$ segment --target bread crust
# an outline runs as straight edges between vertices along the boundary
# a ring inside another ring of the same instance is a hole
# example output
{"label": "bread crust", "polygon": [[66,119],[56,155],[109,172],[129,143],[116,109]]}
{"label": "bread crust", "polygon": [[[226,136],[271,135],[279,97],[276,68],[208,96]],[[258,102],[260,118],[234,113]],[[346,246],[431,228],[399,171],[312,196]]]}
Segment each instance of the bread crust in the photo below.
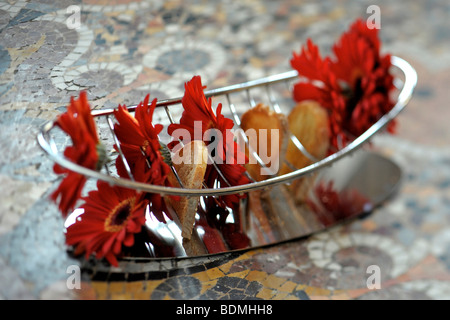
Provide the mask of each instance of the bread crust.
{"label": "bread crust", "polygon": [[[173,165],[184,188],[191,189],[201,189],[207,166],[208,152],[204,141],[194,140],[182,147],[172,158]],[[175,211],[181,224],[182,234],[183,238],[190,240],[191,238],[195,222],[195,218],[200,197],[196,196],[190,197],[184,196],[180,196],[178,200],[174,200],[169,196],[165,196],[166,203],[169,203]],[[172,173],[169,176],[169,180],[174,187],[181,187],[176,175]]]}

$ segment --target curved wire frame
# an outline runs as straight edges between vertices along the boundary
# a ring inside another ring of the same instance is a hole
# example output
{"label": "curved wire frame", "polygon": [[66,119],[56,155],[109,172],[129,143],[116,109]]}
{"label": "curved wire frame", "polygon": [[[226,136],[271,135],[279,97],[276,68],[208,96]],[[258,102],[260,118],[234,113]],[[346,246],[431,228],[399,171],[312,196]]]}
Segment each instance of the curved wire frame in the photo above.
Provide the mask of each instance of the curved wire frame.
{"label": "curved wire frame", "polygon": [[[296,179],[328,166],[358,149],[383,128],[401,112],[410,100],[417,82],[417,74],[414,68],[406,61],[396,56],[391,56],[391,63],[404,74],[404,81],[397,78],[399,93],[395,106],[367,130],[343,148],[321,160],[313,159],[302,146],[300,142],[293,136],[291,138],[295,145],[309,158],[315,161],[310,165],[286,174],[269,178],[265,180],[237,186],[227,186],[215,188],[191,189],[161,186],[137,182],[130,179],[120,178],[101,172],[88,169],[75,163],[64,157],[58,149],[50,134],[51,131],[55,126],[53,121],[46,123],[37,137],[38,143],[51,159],[60,165],[68,169],[92,178],[101,180],[124,187],[146,192],[157,193],[169,195],[194,196],[217,196],[238,193],[243,193],[284,183],[288,183]],[[205,91],[205,97],[225,96],[228,100],[231,93],[242,91],[249,93],[252,88],[268,88],[276,83],[292,81],[299,77],[297,71],[291,71],[217,89]],[[169,121],[173,123],[173,118],[170,112],[170,106],[182,103],[180,98],[157,101],[157,107],[165,108]],[[113,114],[113,109],[91,111],[94,117],[106,117],[114,139],[117,145],[117,140],[112,129],[112,122],[109,116]],[[233,104],[229,102],[229,106],[233,115],[235,124],[240,125],[240,121]],[[253,153],[254,157],[262,164],[258,155]],[[129,111],[133,111],[137,106],[129,107]],[[276,103],[274,110],[280,112]],[[254,101],[250,101],[250,105],[254,105]]]}

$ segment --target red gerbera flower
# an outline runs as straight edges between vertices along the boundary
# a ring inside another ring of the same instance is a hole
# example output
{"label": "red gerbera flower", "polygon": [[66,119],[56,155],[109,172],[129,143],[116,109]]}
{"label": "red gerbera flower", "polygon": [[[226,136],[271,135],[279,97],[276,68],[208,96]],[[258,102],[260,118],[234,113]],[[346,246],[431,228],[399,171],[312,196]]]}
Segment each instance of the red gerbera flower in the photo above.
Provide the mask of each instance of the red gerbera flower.
{"label": "red gerbera flower", "polygon": [[[106,152],[98,137],[95,124],[85,92],[81,92],[78,101],[72,97],[66,112],[60,115],[54,123],[70,136],[72,141],[72,146],[65,147],[64,156],[77,164],[90,169],[96,170],[100,170],[106,160]],[[59,204],[59,208],[64,217],[74,209],[76,202],[81,196],[81,192],[86,181],[86,177],[82,175],[55,164],[53,169],[55,173],[66,175],[57,189],[50,196],[52,200]]]}
{"label": "red gerbera flower", "polygon": [[117,257],[122,253],[122,246],[131,247],[134,243],[134,235],[140,232],[145,222],[145,212],[148,201],[139,193],[134,190],[129,189],[118,186],[111,186],[107,183],[102,181],[97,181],[97,190],[89,192],[88,196],[84,198],[85,202],[80,208],[85,212],[78,218],[76,222],[67,228],[66,244],[76,246],[75,253],[78,254],[85,253],[87,259],[94,252],[97,259],[106,258],[111,265],[118,266]]}
{"label": "red gerbera flower", "polygon": [[[173,136],[175,130],[180,129],[185,129],[189,132],[191,140],[207,140],[204,142],[210,142],[209,138],[212,136],[207,136],[207,133],[214,134],[214,130],[218,130],[217,135],[219,139],[223,138],[227,129],[229,130],[233,128],[234,124],[232,120],[225,117],[221,114],[222,110],[222,104],[219,104],[215,114],[212,108],[212,99],[205,96],[200,76],[194,76],[190,81],[185,84],[185,93],[182,99],[182,105],[184,109],[179,124],[169,124],[168,133]],[[180,141],[175,140],[169,144],[171,149],[175,147]],[[222,152],[217,155],[219,160],[224,160]],[[216,141],[218,145],[225,145],[224,140]]]}
{"label": "red gerbera flower", "polygon": [[[185,84],[185,93],[182,99],[182,105],[184,109],[179,124],[171,124],[168,128],[168,132],[175,140],[169,144],[169,148],[175,148],[179,143],[176,129],[185,129],[189,133],[189,137],[182,137],[194,140],[203,140],[208,147],[213,143],[218,147],[210,150],[215,161],[216,168],[212,164],[208,166],[205,176],[205,181],[208,187],[213,187],[216,181],[220,182],[221,186],[233,186],[245,184],[251,181],[244,175],[245,169],[242,164],[248,162],[247,158],[229,133],[234,125],[233,121],[222,114],[222,104],[219,103],[214,114],[211,98],[206,98],[200,76],[194,76],[190,81]],[[221,196],[227,206],[234,207],[242,196],[236,195]],[[216,167],[222,172],[223,177],[217,172]],[[182,141],[187,144],[190,141]]]}
{"label": "red gerbera flower", "polygon": [[[369,29],[366,24],[360,18],[352,24],[349,31],[343,34],[333,48],[336,59],[332,64],[332,68],[337,77],[345,82],[349,88],[343,88],[343,92],[347,97],[347,106],[344,127],[352,134],[357,136],[366,131],[369,127],[386,113],[391,110],[394,105],[391,95],[392,90],[394,89],[393,78],[389,70],[391,66],[391,57],[389,54],[381,55],[380,50],[381,45],[378,35],[378,28]],[[391,122],[388,128],[392,131],[396,122]]]}
{"label": "red gerbera flower", "polygon": [[[355,136],[359,136],[377,121],[387,112],[391,110],[394,104],[390,96],[393,89],[393,78],[389,71],[391,64],[389,55],[380,55],[380,42],[377,29],[369,29],[365,23],[359,19],[351,26],[348,32],[344,33],[333,48],[335,59],[321,57],[317,46],[308,38],[307,46],[302,49],[300,54],[292,53],[291,66],[298,71],[300,76],[304,78],[303,82],[295,84],[293,94],[294,100],[299,101],[310,99],[318,101],[324,108],[328,109],[330,114],[331,144],[336,148],[351,141]],[[391,122],[388,128],[393,132],[394,123]]]}
{"label": "red gerbera flower", "polygon": [[[152,125],[153,115],[156,105],[156,100],[155,98],[149,106],[149,95],[147,95],[142,103],[141,101],[135,111],[135,117],[131,115],[125,106],[119,105],[118,109],[114,111],[117,122],[114,127],[114,130],[120,143],[120,147],[125,157],[133,175],[139,175],[134,177],[137,181],[144,182],[156,185],[171,186],[168,177],[171,169],[168,163],[170,163],[170,154],[166,154],[163,150],[165,147],[160,143],[158,135],[164,127],[160,124]],[[151,210],[155,215],[159,221],[165,222],[163,211],[170,217],[170,215],[166,209],[164,201],[160,194],[147,194],[151,202]],[[126,178],[128,175],[121,157],[117,157],[116,165],[119,175]]]}

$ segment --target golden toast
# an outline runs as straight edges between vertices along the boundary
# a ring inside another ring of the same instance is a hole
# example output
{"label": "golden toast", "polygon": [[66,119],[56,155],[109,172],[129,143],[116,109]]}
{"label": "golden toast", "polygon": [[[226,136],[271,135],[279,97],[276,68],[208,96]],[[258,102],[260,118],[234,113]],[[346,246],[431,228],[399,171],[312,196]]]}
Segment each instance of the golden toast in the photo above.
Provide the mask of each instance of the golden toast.
{"label": "golden toast", "polygon": [[[286,116],[270,110],[269,107],[260,103],[243,114],[241,118],[241,127],[244,131],[249,141],[250,150],[246,146],[246,152],[250,163],[246,164],[247,171],[254,180],[259,181],[269,178],[270,176],[278,174],[280,168],[284,160],[284,157],[288,143],[288,124]],[[255,151],[261,156],[266,168],[262,170],[261,164],[257,163],[256,159],[252,156],[251,151]],[[266,132],[263,134],[263,129]]]}

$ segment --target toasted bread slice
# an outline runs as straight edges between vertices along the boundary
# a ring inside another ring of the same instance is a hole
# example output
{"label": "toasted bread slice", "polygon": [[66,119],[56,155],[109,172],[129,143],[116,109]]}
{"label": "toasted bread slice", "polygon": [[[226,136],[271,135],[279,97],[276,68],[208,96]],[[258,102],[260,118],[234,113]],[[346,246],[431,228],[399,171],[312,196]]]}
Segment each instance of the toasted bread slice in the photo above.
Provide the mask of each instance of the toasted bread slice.
{"label": "toasted bread slice", "polygon": [[[314,101],[304,101],[297,104],[291,111],[288,116],[289,128],[290,132],[298,139],[306,150],[314,157],[319,160],[324,158],[327,154],[330,143],[330,134],[328,113],[320,104]],[[316,179],[316,174],[314,174],[294,180],[289,187],[296,202],[300,204],[304,202],[308,192]],[[295,168],[300,169],[312,164],[312,160],[296,147],[294,143],[290,140],[287,148],[286,159]],[[281,174],[289,173],[293,170],[285,164],[282,167]]]}
{"label": "toasted bread slice", "polygon": [[[311,155],[317,159],[323,159],[326,155],[329,148],[330,134],[328,113],[320,104],[314,101],[304,101],[297,104],[291,111],[288,116],[289,130],[299,140],[303,146]],[[286,154],[286,160],[291,164],[298,169],[305,167],[311,164],[312,160],[310,159],[299,150],[292,141],[289,141]],[[292,171],[285,164],[282,168],[282,174]]]}
{"label": "toasted bread slice", "polygon": [[[173,165],[184,188],[191,189],[201,189],[207,167],[208,153],[207,148],[203,141],[194,140],[182,147],[177,153],[172,156]],[[180,199],[174,200],[169,197],[165,197],[167,203],[171,204],[177,215],[181,224],[182,233],[182,237],[186,239],[191,239],[192,232],[195,222],[195,216],[197,212],[198,203],[200,197],[189,197],[181,196]],[[177,177],[173,173],[169,176],[169,180],[174,187],[181,187]]]}
{"label": "toasted bread slice", "polygon": [[[246,166],[246,168],[253,179],[260,181],[268,178],[272,175],[276,175],[279,171],[284,160],[284,157],[288,143],[288,124],[286,116],[270,110],[269,107],[260,103],[243,114],[241,118],[241,127],[244,131],[249,141],[250,150],[246,146],[246,152],[250,162]],[[265,165],[266,169],[262,168],[261,166],[252,155],[251,151],[256,151],[263,161]],[[272,130],[278,130],[278,140],[272,141]],[[265,137],[262,132],[262,129],[266,130]]]}

